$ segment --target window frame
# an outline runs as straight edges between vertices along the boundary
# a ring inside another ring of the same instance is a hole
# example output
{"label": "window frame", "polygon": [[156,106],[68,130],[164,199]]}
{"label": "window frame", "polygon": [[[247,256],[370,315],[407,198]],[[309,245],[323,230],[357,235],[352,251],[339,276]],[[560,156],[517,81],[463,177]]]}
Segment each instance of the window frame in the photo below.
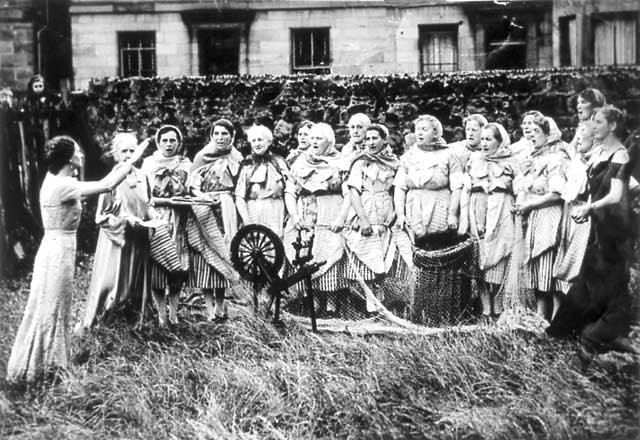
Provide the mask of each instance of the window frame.
{"label": "window frame", "polygon": [[[452,72],[460,70],[460,60],[458,40],[459,40],[459,23],[447,23],[443,24],[422,24],[418,25],[418,53],[419,57],[420,73],[430,73],[448,71]],[[439,63],[427,64],[423,62],[423,54],[426,44],[426,35],[432,33],[446,33],[453,34],[455,57],[455,63]],[[439,70],[429,70],[425,69],[425,66],[439,66]],[[451,70],[442,70],[442,65],[450,65],[454,68]]]}
{"label": "window frame", "polygon": [[[615,12],[611,12],[593,13],[591,16],[591,38],[592,62],[593,65],[631,65],[640,63],[640,14],[636,11],[617,11]],[[621,64],[617,59],[617,49],[615,37],[615,31],[612,51],[614,59],[613,64],[596,64],[596,26],[598,22],[621,20],[622,19],[629,19],[635,21],[635,60],[630,63]]]}
{"label": "window frame", "polygon": [[[577,24],[577,18],[575,14],[558,17],[559,31],[559,62],[561,67],[566,67],[573,66],[571,58],[572,42],[573,44],[573,50],[577,52],[573,55],[577,59],[578,56],[577,51],[577,40],[578,36],[576,28]],[[570,24],[573,20],[574,26],[573,42],[570,34],[571,28]],[[565,30],[568,34],[564,34]]]}
{"label": "window frame", "polygon": [[[152,77],[157,76],[157,42],[155,30],[149,31],[117,31],[116,35],[118,51],[118,76],[123,78],[132,77]],[[130,51],[137,55],[138,63],[138,68],[135,74],[128,72],[125,75],[125,52]],[[143,68],[144,60],[143,53],[151,54],[151,68]],[[136,40],[139,40],[138,47],[124,47],[125,43]]]}
{"label": "window frame", "polygon": [[[290,58],[291,72],[292,74],[305,73],[320,73],[329,74],[331,71],[333,60],[332,56],[331,35],[331,27],[327,26],[319,26],[317,27],[302,27],[290,28]],[[310,57],[312,65],[296,65],[296,51],[297,47],[296,40],[296,32],[310,32],[311,40],[311,52]],[[328,48],[328,64],[313,64],[314,53],[313,52],[313,42],[314,40],[313,33],[319,31],[326,32],[326,40]]]}

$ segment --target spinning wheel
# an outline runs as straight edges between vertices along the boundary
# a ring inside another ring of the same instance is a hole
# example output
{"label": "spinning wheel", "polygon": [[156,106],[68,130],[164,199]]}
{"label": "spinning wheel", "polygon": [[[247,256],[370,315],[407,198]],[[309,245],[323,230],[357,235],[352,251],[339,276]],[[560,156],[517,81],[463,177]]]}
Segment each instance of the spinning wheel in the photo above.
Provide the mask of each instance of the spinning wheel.
{"label": "spinning wheel", "polygon": [[284,262],[285,251],[282,242],[275,232],[264,226],[256,224],[250,224],[243,227],[237,232],[232,240],[230,249],[231,253],[231,260],[234,267],[244,279],[257,284],[266,284],[278,277],[278,273]]}

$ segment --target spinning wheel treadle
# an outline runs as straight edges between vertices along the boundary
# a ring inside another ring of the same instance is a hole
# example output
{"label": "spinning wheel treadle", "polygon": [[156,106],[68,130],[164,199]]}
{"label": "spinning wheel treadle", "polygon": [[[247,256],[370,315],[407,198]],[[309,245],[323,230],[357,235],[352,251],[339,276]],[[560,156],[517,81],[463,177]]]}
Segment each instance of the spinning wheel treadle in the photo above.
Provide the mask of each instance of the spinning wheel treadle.
{"label": "spinning wheel treadle", "polygon": [[231,260],[234,267],[243,278],[254,283],[263,284],[269,283],[276,277],[284,262],[284,247],[281,240],[274,231],[262,225],[254,224],[248,224],[239,229],[232,240],[230,249],[231,253]]}

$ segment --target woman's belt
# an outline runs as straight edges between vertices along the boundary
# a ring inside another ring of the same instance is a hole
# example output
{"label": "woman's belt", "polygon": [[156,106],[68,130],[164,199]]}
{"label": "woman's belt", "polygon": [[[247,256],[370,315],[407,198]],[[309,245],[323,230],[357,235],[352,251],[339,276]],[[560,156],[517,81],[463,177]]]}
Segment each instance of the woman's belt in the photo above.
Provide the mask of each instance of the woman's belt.
{"label": "woman's belt", "polygon": [[473,187],[472,187],[470,192],[471,194],[476,193],[485,193],[489,194],[500,193],[508,193],[510,192],[506,189],[501,187],[496,187],[488,191],[485,190],[485,188],[479,186]]}
{"label": "woman's belt", "polygon": [[310,196],[314,195],[317,196],[336,195],[340,195],[342,194],[340,190],[335,191],[325,190],[320,190],[312,192],[303,188],[300,192],[300,196]]}

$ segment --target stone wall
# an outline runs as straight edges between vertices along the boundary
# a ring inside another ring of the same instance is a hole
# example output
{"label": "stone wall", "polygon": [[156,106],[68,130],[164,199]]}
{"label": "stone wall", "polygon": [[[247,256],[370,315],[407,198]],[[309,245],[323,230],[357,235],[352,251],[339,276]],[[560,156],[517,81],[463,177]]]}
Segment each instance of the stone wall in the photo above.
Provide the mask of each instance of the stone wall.
{"label": "stone wall", "polygon": [[34,35],[35,31],[29,11],[30,1],[17,1],[5,1],[0,9],[0,87],[10,87],[14,89],[25,89],[28,82],[34,71]]}
{"label": "stone wall", "polygon": [[156,31],[156,47],[157,75],[162,76],[181,76],[190,74],[190,48],[187,29],[178,13],[158,13],[152,14],[72,14],[72,28],[73,60],[75,75],[75,86],[81,88],[85,87],[91,78],[112,77],[119,75],[118,45],[117,32],[122,31]]}
{"label": "stone wall", "polygon": [[[418,25],[445,24],[458,25],[458,68],[463,71],[478,69],[474,37],[468,16],[460,5],[433,5],[407,8],[380,7],[354,8],[256,10],[254,20],[249,24],[248,42],[241,41],[240,74],[265,74],[286,75],[291,73],[291,28],[306,27],[330,27],[332,74],[343,75],[399,73],[419,73]],[[158,11],[151,13],[116,13],[106,5],[104,10],[72,8],[73,51],[76,87],[84,88],[93,77],[117,76],[117,31],[156,31],[157,53],[157,70],[159,76],[177,76],[198,74],[197,44],[189,36],[189,30],[179,12]],[[540,66],[548,66],[551,61],[550,54],[542,54]]]}

